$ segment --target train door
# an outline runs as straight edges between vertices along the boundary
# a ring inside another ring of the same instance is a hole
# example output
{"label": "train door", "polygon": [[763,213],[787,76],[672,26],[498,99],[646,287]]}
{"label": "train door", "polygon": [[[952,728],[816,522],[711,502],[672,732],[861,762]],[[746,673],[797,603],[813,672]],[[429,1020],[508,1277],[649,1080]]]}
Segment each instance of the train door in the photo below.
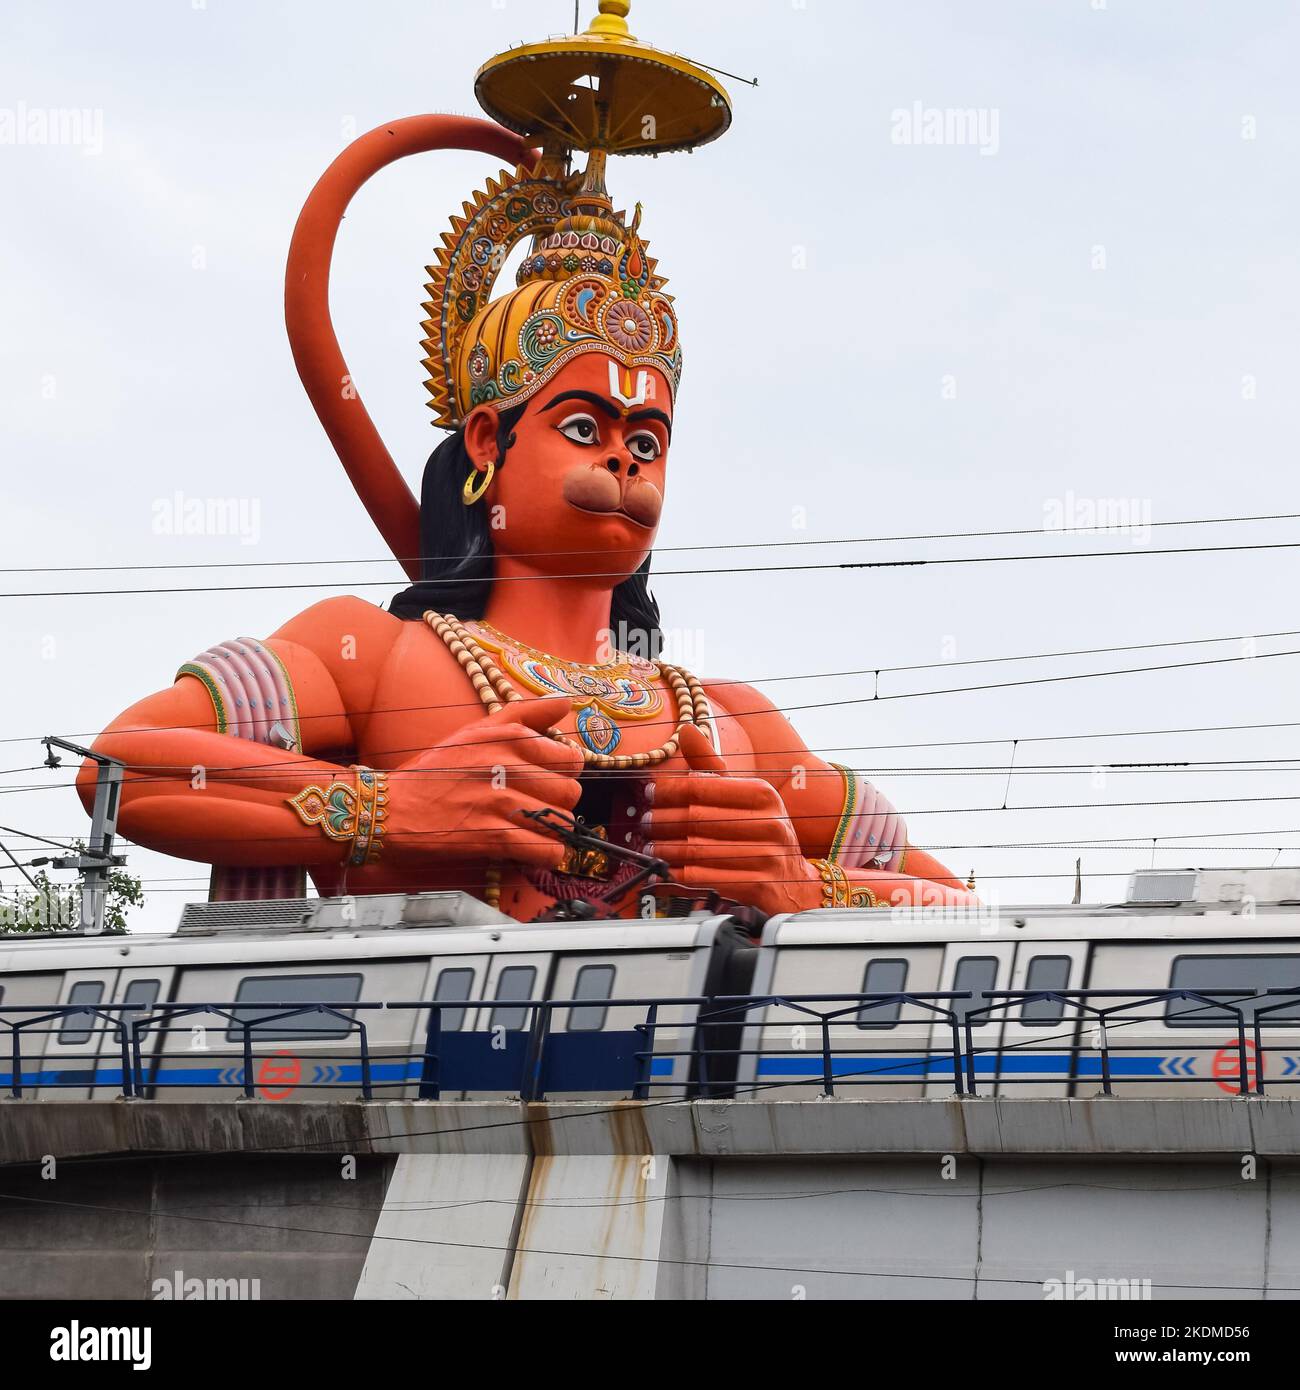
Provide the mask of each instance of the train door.
{"label": "train door", "polygon": [[[460,1100],[466,1097],[468,1078],[477,1071],[474,1054],[480,1046],[473,1033],[478,1001],[484,996],[489,957],[484,954],[436,957],[432,960],[427,997],[440,1005],[440,1035],[436,1040],[437,1061],[421,1067],[422,1079],[438,1086],[441,1100]],[[422,1051],[425,1042],[430,1015],[420,1014],[413,1051]],[[414,1086],[408,1094],[417,1094]]]}
{"label": "train door", "polygon": [[[839,1030],[840,1035],[851,1039],[835,1050],[843,1052],[837,1080],[850,1081],[859,1075],[868,1088],[849,1094],[913,1097],[924,1095],[926,1078],[933,1066],[926,1052],[933,1025],[933,1015],[923,1007],[902,1003],[869,1003],[852,1019],[853,1035],[844,1023]],[[859,988],[864,995],[898,993],[927,993],[937,990],[943,955],[941,947],[909,947],[900,949],[884,948],[868,957]]]}
{"label": "train door", "polygon": [[[1061,1002],[1048,999],[1019,1004],[1005,1010],[996,1094],[1023,1097],[1069,1096],[1072,1092],[1069,1079],[1075,1068],[1076,1049],[1081,1031],[1090,1031],[1087,1023],[1080,1024],[1078,1010]],[[1010,989],[1032,991],[1063,991],[1083,988],[1088,946],[1086,942],[1021,941],[1018,945]]]}
{"label": "train door", "polygon": [[695,1006],[664,1006],[657,1011],[653,1040],[645,1030],[648,1014],[647,1006],[610,1007],[609,999],[691,996],[696,949],[678,951],[586,953],[557,957],[550,993],[553,998],[590,1001],[554,1011],[545,1048],[543,1074],[547,1097],[576,1100],[594,1095],[629,1099],[644,1076],[650,1080],[647,1098],[666,1099],[672,1086],[684,1086],[690,1078]]}
{"label": "train door", "polygon": [[[120,1045],[116,1028],[102,1017],[92,1014],[70,1016],[26,1029],[24,1033],[35,1042],[33,1035],[37,1028],[45,1030],[40,1098],[46,1100],[74,1100],[90,1098],[101,1051],[115,1057],[114,1070],[120,1076]],[[62,1005],[82,1005],[93,1007],[112,1001],[118,970],[114,967],[66,971],[58,1002]]]}
{"label": "train door", "polygon": [[[984,997],[986,991],[1010,989],[1015,943],[978,940],[948,943],[938,988],[939,992],[969,992],[971,997],[965,1000],[935,1001],[956,1014],[959,1027],[959,1049],[967,1076],[972,1069],[979,1093],[991,1094],[990,1083],[996,1075],[1000,1041],[1004,1027],[1003,1010],[987,1015],[971,1029],[972,1056],[966,1059],[964,1022],[969,1013],[984,1009],[995,1001]],[[944,1019],[932,1025],[927,1096],[951,1095],[955,1089],[952,1062],[954,1048],[951,1025]]]}
{"label": "train door", "polygon": [[[155,1005],[168,999],[174,973],[172,966],[152,967],[130,967],[119,971],[111,1000],[115,1004],[131,1005],[137,1018],[150,1013]],[[113,1030],[101,1034],[96,1075],[94,1098],[109,1098],[120,1094],[122,1089],[122,1062],[120,1041]],[[150,1030],[142,1037],[140,1057],[143,1076],[147,1084],[156,1063],[163,1036],[161,1032]],[[113,1017],[130,1019],[130,1013],[113,1010]],[[145,1094],[152,1096],[152,1091],[146,1089]]]}
{"label": "train door", "polygon": [[470,1099],[521,1093],[534,1013],[524,1002],[546,998],[552,954],[544,952],[504,952],[493,955],[487,965],[478,1008],[474,1012],[473,1038],[465,1037],[465,1098]]}

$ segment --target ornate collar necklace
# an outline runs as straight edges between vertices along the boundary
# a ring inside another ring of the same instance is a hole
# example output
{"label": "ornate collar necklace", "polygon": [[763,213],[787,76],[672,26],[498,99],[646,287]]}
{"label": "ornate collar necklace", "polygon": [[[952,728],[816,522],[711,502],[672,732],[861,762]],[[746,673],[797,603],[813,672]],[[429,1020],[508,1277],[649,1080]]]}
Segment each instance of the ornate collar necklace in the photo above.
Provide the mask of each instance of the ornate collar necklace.
{"label": "ornate collar necklace", "polygon": [[[428,610],[423,619],[456,656],[489,714],[523,697],[515,682],[537,695],[563,695],[569,697],[576,712],[580,745],[556,728],[551,736],[579,749],[587,766],[611,771],[656,766],[676,754],[682,728],[692,724],[711,737],[711,708],[699,680],[689,673],[662,661],[650,662],[621,652],[612,662],[593,665],[563,660],[515,641],[482,621],[471,624]],[[622,735],[616,718],[651,719],[663,713],[665,701],[659,688],[652,683],[657,676],[674,696],[677,723],[673,734],[663,745],[647,753],[615,754]]]}
{"label": "ornate collar necklace", "polygon": [[610,662],[595,664],[580,663],[562,659],[515,641],[482,621],[464,624],[467,629],[498,658],[509,675],[535,693],[547,695],[563,694],[593,706],[609,718],[652,719],[662,712],[664,704],[660,690],[653,683],[659,672],[654,664],[619,652]]}

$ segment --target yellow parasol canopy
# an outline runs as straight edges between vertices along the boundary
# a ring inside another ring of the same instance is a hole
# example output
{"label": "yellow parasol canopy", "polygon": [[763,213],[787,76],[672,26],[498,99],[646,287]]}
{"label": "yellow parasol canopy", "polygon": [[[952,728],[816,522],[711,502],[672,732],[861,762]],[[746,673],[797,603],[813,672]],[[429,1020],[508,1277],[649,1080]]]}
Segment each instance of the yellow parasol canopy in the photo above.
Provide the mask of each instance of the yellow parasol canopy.
{"label": "yellow parasol canopy", "polygon": [[707,70],[686,59],[646,45],[629,33],[627,19],[631,0],[600,0],[599,12],[586,31],[512,48],[489,59],[475,75],[475,94],[482,107],[494,120],[517,134],[541,142],[547,154],[577,150],[624,154],[652,154],[695,147],[716,139],[730,127],[732,105],[725,89]]}

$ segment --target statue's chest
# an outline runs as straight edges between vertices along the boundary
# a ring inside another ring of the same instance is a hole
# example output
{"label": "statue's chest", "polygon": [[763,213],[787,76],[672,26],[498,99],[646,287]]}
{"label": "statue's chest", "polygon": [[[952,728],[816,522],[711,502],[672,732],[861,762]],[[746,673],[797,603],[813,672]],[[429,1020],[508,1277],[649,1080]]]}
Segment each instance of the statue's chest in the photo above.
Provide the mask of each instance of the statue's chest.
{"label": "statue's chest", "polygon": [[557,726],[579,746],[598,756],[650,754],[668,742],[681,719],[680,698],[653,663],[630,656],[596,666],[566,661],[518,644],[477,623],[464,626],[474,639],[469,649],[445,642],[423,624],[411,623],[394,647],[381,675],[363,742],[378,755],[385,750],[407,750],[379,760],[390,766],[484,718],[492,707],[522,700],[563,697],[570,706]]}
{"label": "statue's chest", "polygon": [[591,753],[609,755],[617,752],[644,752],[667,739],[677,721],[679,710],[656,665],[633,656],[622,656],[598,665],[565,661],[515,642],[485,623],[471,623],[464,626],[476,641],[474,657],[491,678],[492,689],[497,698],[514,694],[544,698],[564,697],[570,702],[570,713],[561,726]]}

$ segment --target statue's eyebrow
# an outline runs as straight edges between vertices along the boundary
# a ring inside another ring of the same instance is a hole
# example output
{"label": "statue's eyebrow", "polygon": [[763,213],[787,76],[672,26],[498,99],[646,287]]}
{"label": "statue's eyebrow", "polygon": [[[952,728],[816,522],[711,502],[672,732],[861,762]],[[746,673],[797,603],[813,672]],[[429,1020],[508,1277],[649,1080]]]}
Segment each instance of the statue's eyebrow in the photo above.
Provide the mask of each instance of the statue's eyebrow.
{"label": "statue's eyebrow", "polygon": [[663,411],[657,408],[649,407],[630,413],[627,418],[630,423],[645,420],[655,420],[663,425],[671,440],[672,424],[670,417]]}
{"label": "statue's eyebrow", "polygon": [[616,420],[620,417],[616,407],[606,399],[594,393],[583,390],[571,390],[557,395],[540,408],[542,412],[548,411],[558,404],[571,400],[580,400],[601,410],[610,418]]}

